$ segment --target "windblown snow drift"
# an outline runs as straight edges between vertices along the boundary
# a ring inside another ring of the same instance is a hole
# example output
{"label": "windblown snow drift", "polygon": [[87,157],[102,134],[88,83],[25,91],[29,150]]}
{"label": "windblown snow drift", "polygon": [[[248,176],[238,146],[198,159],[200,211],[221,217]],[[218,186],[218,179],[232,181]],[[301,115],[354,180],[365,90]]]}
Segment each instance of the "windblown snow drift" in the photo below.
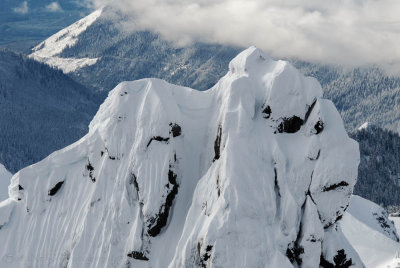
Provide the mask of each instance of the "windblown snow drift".
{"label": "windblown snow drift", "polygon": [[301,266],[306,267],[362,266],[360,259],[343,235],[338,223],[347,207],[356,180],[359,157],[358,144],[347,136],[341,119],[332,102],[322,99],[322,91],[316,79],[304,77],[287,62],[272,60],[258,49],[251,47],[238,55],[230,64],[228,73],[210,90],[202,92],[169,84],[161,80],[149,79],[122,83],[112,90],[90,125],[88,134],[77,142],[14,175],[9,190],[10,198],[0,204],[0,266],[15,267],[279,267]]}

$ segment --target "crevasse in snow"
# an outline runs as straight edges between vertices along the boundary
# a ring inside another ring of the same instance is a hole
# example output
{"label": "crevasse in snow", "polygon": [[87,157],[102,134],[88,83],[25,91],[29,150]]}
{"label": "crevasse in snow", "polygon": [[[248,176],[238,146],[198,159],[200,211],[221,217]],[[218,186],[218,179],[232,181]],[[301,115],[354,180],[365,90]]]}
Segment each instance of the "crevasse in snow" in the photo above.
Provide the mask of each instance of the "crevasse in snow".
{"label": "crevasse in snow", "polygon": [[287,62],[273,60],[257,48],[251,46],[231,61],[228,73],[212,88],[204,92],[169,84],[163,80],[149,79],[122,83],[112,90],[90,125],[88,134],[77,142],[52,154],[41,162],[26,168],[14,175],[9,189],[10,199],[0,204],[0,217],[3,223],[0,233],[0,265],[7,263],[8,267],[24,267],[28,265],[44,267],[199,267],[311,267],[353,264],[355,268],[363,266],[360,259],[344,236],[338,223],[347,207],[356,180],[359,157],[358,144],[347,136],[341,119],[332,102],[322,99],[322,91],[316,79],[303,76]]}

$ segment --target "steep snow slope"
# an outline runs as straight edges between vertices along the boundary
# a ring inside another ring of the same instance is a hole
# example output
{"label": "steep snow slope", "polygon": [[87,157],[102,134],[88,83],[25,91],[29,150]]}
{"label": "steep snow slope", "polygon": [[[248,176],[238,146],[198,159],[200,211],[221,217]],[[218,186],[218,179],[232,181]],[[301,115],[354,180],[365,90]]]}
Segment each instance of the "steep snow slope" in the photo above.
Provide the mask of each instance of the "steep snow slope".
{"label": "steep snow slope", "polygon": [[393,223],[388,217],[388,216],[384,209],[372,202],[355,195],[351,199],[350,204],[340,224],[342,228],[343,232],[350,243],[354,247],[364,263],[366,267],[377,268],[396,267],[398,260],[396,257],[400,251],[399,238]]}
{"label": "steep snow slope", "polygon": [[1,163],[0,165],[0,202],[8,198],[8,188],[12,174],[8,171],[6,169]]}
{"label": "steep snow slope", "polygon": [[29,56],[37,60],[48,64],[51,66],[56,67],[62,70],[66,73],[72,72],[85,66],[89,66],[95,64],[98,59],[96,58],[89,58],[85,57],[79,58],[64,58],[57,56],[66,48],[75,45],[78,40],[78,36],[88,28],[101,14],[103,10],[97,10],[68,27],[58,32],[39,44],[33,48],[33,53]]}
{"label": "steep snow slope", "polygon": [[122,83],[111,92],[90,124],[89,133],[77,142],[14,175],[9,189],[10,199],[0,204],[0,217],[2,228],[0,232],[0,266],[23,267],[30,265],[36,267],[194,267],[290,267],[294,266],[313,267],[334,265],[362,267],[361,261],[344,236],[338,224],[348,204],[356,178],[359,158],[358,144],[347,136],[341,119],[332,102],[321,98],[323,92],[315,79],[303,77],[294,67],[283,61],[274,61],[258,49],[251,47],[238,55],[229,65],[229,72],[210,90],[203,92],[169,84],[156,78]]}

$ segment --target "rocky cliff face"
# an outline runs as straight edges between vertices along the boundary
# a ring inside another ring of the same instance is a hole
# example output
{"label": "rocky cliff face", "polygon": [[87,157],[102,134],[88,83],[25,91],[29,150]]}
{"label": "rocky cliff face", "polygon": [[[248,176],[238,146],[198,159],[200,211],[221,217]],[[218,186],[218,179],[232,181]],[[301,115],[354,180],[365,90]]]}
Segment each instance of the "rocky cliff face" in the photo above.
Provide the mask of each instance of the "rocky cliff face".
{"label": "rocky cliff face", "polygon": [[28,265],[47,267],[251,267],[335,267],[363,266],[360,259],[343,235],[338,224],[347,207],[356,180],[359,157],[358,144],[347,136],[341,119],[332,102],[321,98],[322,91],[316,79],[304,77],[287,62],[272,60],[260,50],[251,47],[238,55],[229,65],[229,72],[212,88],[203,92],[173,85],[157,79],[148,79],[122,83],[112,90],[90,125],[88,134],[79,141],[14,175],[9,191],[10,198],[0,205],[0,260],[9,267],[24,267]]}

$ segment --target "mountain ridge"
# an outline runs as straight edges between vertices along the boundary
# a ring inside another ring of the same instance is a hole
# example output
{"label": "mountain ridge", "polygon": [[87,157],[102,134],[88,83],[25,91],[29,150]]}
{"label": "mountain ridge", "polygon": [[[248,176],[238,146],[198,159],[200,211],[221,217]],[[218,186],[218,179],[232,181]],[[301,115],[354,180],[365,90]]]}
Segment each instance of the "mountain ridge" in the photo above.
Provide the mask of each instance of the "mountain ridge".
{"label": "mountain ridge", "polygon": [[[359,155],[357,143],[347,136],[341,119],[332,102],[322,99],[322,91],[316,79],[303,76],[287,62],[272,60],[260,50],[251,47],[238,55],[230,64],[228,73],[211,89],[203,92],[170,84],[158,79],[146,79],[122,83],[111,92],[90,124],[89,133],[79,141],[51,155],[39,163],[21,170],[13,178],[9,189],[10,199],[0,204],[0,218],[3,222],[0,237],[4,244],[0,249],[0,256],[17,256],[20,262],[12,261],[7,264],[11,267],[17,267],[33,260],[30,256],[52,256],[41,261],[44,267],[58,265],[79,267],[126,266],[164,267],[224,265],[229,266],[248,266],[295,267],[300,264],[308,266],[349,263],[361,268],[362,263],[356,252],[347,241],[338,224],[346,209],[356,180]],[[41,248],[30,246],[40,240]],[[29,228],[21,228],[27,221]]]}

